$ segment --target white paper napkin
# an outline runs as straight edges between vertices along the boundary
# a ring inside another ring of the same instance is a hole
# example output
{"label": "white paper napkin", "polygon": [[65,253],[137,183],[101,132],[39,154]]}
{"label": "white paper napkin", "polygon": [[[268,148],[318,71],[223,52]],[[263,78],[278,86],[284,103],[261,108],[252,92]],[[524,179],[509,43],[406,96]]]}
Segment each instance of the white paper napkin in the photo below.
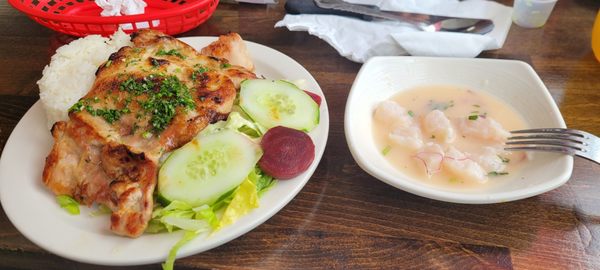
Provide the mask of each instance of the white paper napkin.
{"label": "white paper napkin", "polygon": [[[112,16],[131,15],[143,14],[147,5],[143,0],[95,0],[96,5],[103,9],[100,15],[104,17],[108,16]],[[148,22],[136,22],[135,25],[137,29],[150,28]],[[133,29],[133,25],[129,23],[120,24],[120,28],[124,30],[129,30]],[[151,22],[153,27],[157,27],[161,22],[158,20],[152,20]]]}
{"label": "white paper napkin", "polygon": [[512,8],[491,1],[479,0],[460,1],[456,0],[345,0],[345,1],[358,4],[376,5],[382,10],[413,12],[434,15],[479,18],[493,20],[495,26],[493,31],[485,35],[445,32],[423,32],[406,23],[391,21],[374,21],[370,22],[348,17],[332,15],[314,15],[310,14],[294,15],[287,15],[280,21],[276,23],[275,27],[286,27],[292,31],[305,31],[326,41],[332,46],[343,56],[353,61],[364,62],[371,57],[376,56],[407,55],[422,56],[475,57],[483,51],[501,48],[505,40],[511,25]]}
{"label": "white paper napkin", "polygon": [[95,0],[95,2],[98,6],[102,8],[101,16],[111,16],[130,15],[143,14],[144,10],[147,5],[143,0]]}

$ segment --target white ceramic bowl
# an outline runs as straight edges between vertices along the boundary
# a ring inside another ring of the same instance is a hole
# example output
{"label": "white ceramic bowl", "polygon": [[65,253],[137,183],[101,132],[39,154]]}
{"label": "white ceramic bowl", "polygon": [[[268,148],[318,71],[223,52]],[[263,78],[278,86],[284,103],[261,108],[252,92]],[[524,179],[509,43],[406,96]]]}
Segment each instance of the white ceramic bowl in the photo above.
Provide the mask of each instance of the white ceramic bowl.
{"label": "white ceramic bowl", "polygon": [[371,175],[390,185],[408,192],[433,199],[451,202],[480,204],[510,201],[534,196],[561,186],[568,180],[572,172],[573,160],[571,156],[548,153],[532,153],[532,159],[521,171],[504,177],[492,185],[485,185],[475,190],[464,191],[429,185],[423,180],[411,178],[393,167],[383,156],[374,141],[372,134],[373,110],[379,103],[402,91],[421,85],[455,85],[487,92],[511,105],[515,110],[523,116],[530,128],[547,127],[565,127],[564,121],[549,92],[531,66],[523,62],[511,60],[409,57],[374,57],[364,64],[356,78],[348,98],[345,113],[345,133],[350,150],[359,166]]}

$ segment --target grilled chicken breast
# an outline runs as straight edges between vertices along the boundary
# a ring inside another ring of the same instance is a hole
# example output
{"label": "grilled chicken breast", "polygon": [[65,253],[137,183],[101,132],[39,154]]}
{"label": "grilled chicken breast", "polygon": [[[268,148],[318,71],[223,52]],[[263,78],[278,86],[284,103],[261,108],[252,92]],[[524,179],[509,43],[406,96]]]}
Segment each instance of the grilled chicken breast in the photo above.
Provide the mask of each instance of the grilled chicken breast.
{"label": "grilled chicken breast", "polygon": [[57,122],[51,130],[55,141],[44,166],[43,181],[47,187],[57,195],[70,195],[82,204],[91,205],[95,203],[104,204],[112,210],[110,229],[117,234],[136,238],[144,232],[153,210],[153,195],[158,171],[158,161],[162,154],[185,144],[209,124],[226,118],[231,110],[240,82],[248,78],[256,78],[255,74],[243,67],[230,64],[226,58],[221,59],[219,53],[212,56],[202,55],[186,44],[154,30],[143,30],[132,35],[133,47],[124,47],[112,55],[96,72],[96,80],[88,94],[70,109],[68,122]]}

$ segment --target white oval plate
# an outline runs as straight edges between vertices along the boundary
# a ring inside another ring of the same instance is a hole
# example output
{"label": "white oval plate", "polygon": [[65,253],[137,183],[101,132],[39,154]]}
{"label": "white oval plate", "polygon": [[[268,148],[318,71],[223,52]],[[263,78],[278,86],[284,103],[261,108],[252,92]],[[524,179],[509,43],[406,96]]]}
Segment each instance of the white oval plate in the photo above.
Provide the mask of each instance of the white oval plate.
{"label": "white oval plate", "polygon": [[373,176],[392,186],[417,195],[433,199],[458,203],[481,204],[511,201],[534,196],[558,187],[569,179],[573,166],[573,160],[571,156],[549,153],[532,153],[532,159],[521,171],[489,182],[474,190],[456,190],[432,185],[421,179],[416,179],[401,172],[390,164],[381,154],[381,150],[376,147],[372,135],[372,117],[374,109],[379,103],[402,91],[421,85],[456,85],[486,92],[508,103],[524,118],[531,128],[552,127],[565,127],[565,123],[557,107],[545,86],[532,67],[523,62],[510,60],[454,58],[409,57],[374,57],[364,64],[356,77],[348,98],[345,111],[345,133],[349,147],[354,158],[360,167]]}
{"label": "white oval plate", "polygon": [[[112,234],[109,230],[109,215],[92,217],[90,209],[81,206],[82,214],[72,217],[55,202],[55,197],[42,183],[42,173],[45,158],[54,143],[50,133],[46,128],[46,116],[39,100],[24,116],[15,127],[4,148],[0,162],[0,200],[5,213],[18,230],[29,239],[42,248],[63,257],[82,262],[105,265],[130,265],[156,263],[165,260],[171,247],[180,239],[182,233],[145,234],[135,239],[126,238]],[[315,159],[307,171],[291,180],[280,181],[260,198],[260,206],[231,225],[210,236],[196,238],[179,250],[177,258],[184,257],[211,249],[234,239],[263,223],[290,202],[303,187],[314,172],[323,154],[328,136],[329,122],[328,108],[322,91],[315,79],[298,63],[289,57],[271,48],[251,42],[245,43],[254,61],[257,75],[272,79],[305,80],[305,88],[320,95],[323,99],[320,109],[320,124],[310,134],[315,144]],[[190,37],[180,39],[199,50],[217,38],[214,37]]]}

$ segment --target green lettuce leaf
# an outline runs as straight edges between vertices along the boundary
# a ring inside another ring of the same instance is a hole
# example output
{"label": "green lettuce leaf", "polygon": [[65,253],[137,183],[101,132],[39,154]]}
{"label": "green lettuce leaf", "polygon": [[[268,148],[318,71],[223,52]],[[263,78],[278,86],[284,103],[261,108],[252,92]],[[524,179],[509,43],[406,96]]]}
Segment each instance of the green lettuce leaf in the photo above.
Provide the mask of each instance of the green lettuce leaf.
{"label": "green lettuce leaf", "polygon": [[192,239],[201,233],[210,231],[215,232],[233,223],[242,216],[259,206],[259,196],[275,184],[276,180],[262,172],[257,166],[239,186],[223,194],[211,205],[203,205],[198,207],[194,207],[182,201],[173,201],[163,207],[157,204],[152,214],[152,217],[145,232],[154,233],[168,231],[183,230],[186,232],[182,239],[172,248],[166,261],[163,265],[163,269],[168,270],[173,269],[175,258],[178,250]]}
{"label": "green lettuce leaf", "polygon": [[90,216],[98,216],[105,215],[113,213],[112,212],[110,208],[103,204],[99,204],[96,210],[90,213]]}
{"label": "green lettuce leaf", "polygon": [[162,265],[162,269],[165,270],[173,270],[174,266],[174,264],[178,250],[183,246],[198,236],[198,232],[186,231],[182,238],[172,247],[170,251],[166,261]]}
{"label": "green lettuce leaf", "polygon": [[248,176],[249,179],[255,183],[258,194],[259,197],[275,185],[276,181],[273,177],[266,174],[259,169],[261,168],[256,167],[254,171]]}
{"label": "green lettuce leaf", "polygon": [[56,196],[56,200],[60,206],[62,208],[66,210],[69,214],[74,215],[78,215],[80,214],[79,203],[71,197],[67,195],[58,195],[60,196]]}
{"label": "green lettuce leaf", "polygon": [[209,231],[216,226],[216,216],[213,211],[212,208],[207,205],[194,208],[190,205],[181,201],[173,201],[165,207],[156,206],[152,214],[152,218],[146,231],[149,232],[157,232],[166,231],[171,232],[178,229],[197,232]]}
{"label": "green lettuce leaf", "polygon": [[212,229],[216,229],[218,227],[219,221],[212,207],[209,207],[205,205],[204,206],[197,208],[194,209],[195,213],[195,219],[200,219],[204,220],[210,225]]}
{"label": "green lettuce leaf", "polygon": [[225,193],[210,206],[216,211],[219,210],[222,208],[228,206],[232,199],[233,199],[234,193],[237,188],[235,188]]}
{"label": "green lettuce leaf", "polygon": [[218,230],[226,226],[231,224],[251,210],[259,206],[258,198],[258,194],[255,183],[254,183],[248,179],[245,179],[236,190],[234,194],[233,198],[225,210],[216,230]]}
{"label": "green lettuce leaf", "polygon": [[257,138],[263,135],[265,129],[261,127],[258,124],[243,116],[241,111],[232,111],[226,121],[220,121],[216,123],[210,125],[205,128],[198,136],[208,135],[211,134],[216,133],[225,129],[235,130],[239,132],[243,133],[252,138]]}

